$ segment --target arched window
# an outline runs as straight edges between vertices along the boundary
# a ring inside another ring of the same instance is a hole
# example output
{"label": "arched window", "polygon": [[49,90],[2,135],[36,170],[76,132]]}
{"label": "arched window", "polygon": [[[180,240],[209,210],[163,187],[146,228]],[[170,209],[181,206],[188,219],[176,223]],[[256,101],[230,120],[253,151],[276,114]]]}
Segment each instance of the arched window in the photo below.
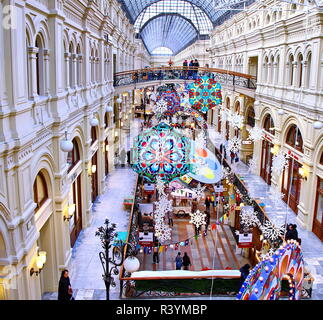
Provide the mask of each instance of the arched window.
{"label": "arched window", "polygon": [[321,153],[320,164],[323,165],[323,152]]}
{"label": "arched window", "polygon": [[226,100],[226,108],[230,110],[230,100],[228,97]]}
{"label": "arched window", "polygon": [[264,121],[263,129],[267,132],[273,135],[275,135],[274,122],[270,114],[267,114]]}
{"label": "arched window", "polygon": [[241,112],[240,107],[240,103],[238,100],[235,105],[235,113],[240,114],[240,110]]}
{"label": "arched window", "polygon": [[303,68],[303,55],[301,54],[299,54],[297,58],[297,85],[299,88],[302,87]]}
{"label": "arched window", "polygon": [[68,172],[70,172],[80,160],[80,156],[79,147],[77,142],[76,139],[73,139],[72,144],[73,142],[73,149],[72,151],[68,153],[67,159],[68,167],[69,165]]}
{"label": "arched window", "polygon": [[109,125],[109,113],[107,112],[105,113],[104,122],[105,127],[106,129]]}
{"label": "arched window", "polygon": [[92,48],[90,56],[90,76],[91,82],[94,82],[94,59],[95,59],[94,55],[94,51]]}
{"label": "arched window", "polygon": [[296,125],[292,125],[288,131],[286,138],[286,143],[295,149],[301,152],[303,152],[303,139],[300,131]]}
{"label": "arched window", "polygon": [[274,67],[274,56],[272,55],[270,59],[270,62],[268,68],[268,83],[273,83],[274,77],[273,79]]}
{"label": "arched window", "polygon": [[311,69],[312,67],[312,54],[311,52],[307,55],[306,66],[306,82],[305,86],[306,88],[310,88],[312,75]]}
{"label": "arched window", "polygon": [[36,213],[46,201],[48,198],[48,193],[46,181],[44,176],[42,172],[39,172],[34,182],[33,188],[34,196],[34,202],[35,202],[37,206],[35,210]]}
{"label": "arched window", "polygon": [[278,55],[276,59],[276,63],[275,74],[275,80],[274,78],[275,84],[278,84],[279,80],[280,63],[280,56]]}
{"label": "arched window", "polygon": [[247,113],[247,123],[249,126],[254,127],[255,125],[255,114],[254,109],[253,107],[249,107]]}
{"label": "arched window", "polygon": [[270,16],[269,13],[266,17],[266,25],[270,24]]}
{"label": "arched window", "polygon": [[96,142],[97,138],[97,131],[95,127],[91,127],[91,137],[92,143],[91,143],[92,145]]}
{"label": "arched window", "polygon": [[269,61],[268,57],[265,57],[264,64],[264,73],[263,78],[264,82],[267,82],[268,80],[268,71]]}
{"label": "arched window", "polygon": [[81,58],[82,60],[81,53],[81,49],[79,44],[77,47],[76,54],[77,52],[77,67],[76,65],[77,71],[77,79],[76,83],[80,86],[82,85],[81,75],[82,71],[82,68],[81,63],[82,65]]}
{"label": "arched window", "polygon": [[40,95],[44,95],[44,49],[41,38],[39,35],[36,37],[35,47],[38,48],[38,52],[36,54],[36,76],[37,94]]}

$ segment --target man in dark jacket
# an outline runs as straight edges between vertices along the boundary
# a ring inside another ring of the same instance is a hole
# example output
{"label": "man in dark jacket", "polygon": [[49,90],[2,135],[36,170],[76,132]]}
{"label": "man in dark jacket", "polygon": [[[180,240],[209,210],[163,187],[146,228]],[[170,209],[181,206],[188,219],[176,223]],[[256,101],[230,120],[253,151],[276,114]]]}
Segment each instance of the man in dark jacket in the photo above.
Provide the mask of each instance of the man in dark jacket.
{"label": "man in dark jacket", "polygon": [[184,270],[189,270],[189,266],[191,265],[191,262],[189,257],[185,251],[183,258],[183,264]]}
{"label": "man in dark jacket", "polygon": [[288,240],[294,240],[298,241],[298,231],[296,230],[297,226],[296,224],[289,224],[287,227],[287,231],[285,237],[286,242]]}

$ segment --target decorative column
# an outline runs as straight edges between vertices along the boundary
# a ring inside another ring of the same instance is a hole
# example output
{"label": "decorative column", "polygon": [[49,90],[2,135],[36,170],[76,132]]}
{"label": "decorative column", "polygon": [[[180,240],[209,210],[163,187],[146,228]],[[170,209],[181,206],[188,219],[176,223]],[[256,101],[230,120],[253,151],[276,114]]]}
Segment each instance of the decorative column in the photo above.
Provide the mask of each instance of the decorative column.
{"label": "decorative column", "polygon": [[45,77],[44,86],[45,84],[44,92],[46,96],[49,96],[50,94],[50,89],[49,66],[49,58],[50,56],[48,48],[43,50],[44,60],[44,79]]}
{"label": "decorative column", "polygon": [[65,52],[64,56],[65,58],[65,82],[66,86],[65,90],[66,89],[70,88],[71,84],[69,82],[70,76],[69,72],[70,73],[69,63],[71,55],[69,52]]}
{"label": "decorative column", "polygon": [[83,56],[80,54],[77,59],[78,59],[78,71],[79,77],[78,82],[78,86],[82,86],[83,82]]}
{"label": "decorative column", "polygon": [[31,98],[33,98],[38,97],[37,86],[37,55],[39,51],[40,50],[36,47],[29,47],[28,50],[28,56],[30,75],[30,94]]}
{"label": "decorative column", "polygon": [[297,79],[297,63],[295,60],[292,64],[292,66],[291,66],[293,71],[292,73],[293,77],[292,82],[292,86],[295,87],[298,85],[296,83]]}
{"label": "decorative column", "polygon": [[73,54],[71,55],[72,63],[72,73],[73,71],[72,79],[73,83],[70,85],[74,88],[78,87],[77,86],[77,79],[78,81],[77,76],[78,72],[77,69],[78,67],[77,62],[78,56],[77,54]]}

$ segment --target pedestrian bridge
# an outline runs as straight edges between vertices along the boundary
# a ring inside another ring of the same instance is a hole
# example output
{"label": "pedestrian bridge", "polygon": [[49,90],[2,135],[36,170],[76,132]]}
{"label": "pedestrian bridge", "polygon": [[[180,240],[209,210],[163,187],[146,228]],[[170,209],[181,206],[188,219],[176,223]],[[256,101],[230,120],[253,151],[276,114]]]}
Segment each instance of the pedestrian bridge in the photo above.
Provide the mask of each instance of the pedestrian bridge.
{"label": "pedestrian bridge", "polygon": [[227,70],[212,68],[199,68],[189,67],[185,69],[182,67],[160,67],[156,68],[147,68],[115,73],[114,78],[114,86],[117,93],[121,93],[122,91],[137,88],[160,85],[170,83],[189,83],[202,76],[209,76],[221,84],[224,89],[232,90],[250,97],[254,98],[256,89],[256,84],[257,80],[255,76],[250,75]]}

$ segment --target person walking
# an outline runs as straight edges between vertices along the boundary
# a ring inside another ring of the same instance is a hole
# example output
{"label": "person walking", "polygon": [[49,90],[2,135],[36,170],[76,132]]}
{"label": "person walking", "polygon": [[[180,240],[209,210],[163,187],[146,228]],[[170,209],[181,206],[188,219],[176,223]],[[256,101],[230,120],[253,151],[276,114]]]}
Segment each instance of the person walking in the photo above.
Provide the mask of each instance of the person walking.
{"label": "person walking", "polygon": [[191,264],[191,262],[189,256],[188,257],[187,252],[185,252],[183,258],[183,266],[184,268],[182,269],[187,270],[189,270],[189,268]]}
{"label": "person walking", "polygon": [[65,301],[74,300],[73,295],[73,291],[70,282],[69,273],[66,269],[62,271],[60,281],[59,279],[58,296],[58,300]]}
{"label": "person walking", "polygon": [[194,77],[193,76],[193,75],[194,69],[193,71],[194,67],[194,62],[192,59],[189,64],[188,78]]}
{"label": "person walking", "polygon": [[234,162],[235,156],[235,153],[232,151],[230,152],[231,164],[235,163]]}
{"label": "person walking", "polygon": [[174,226],[173,219],[173,212],[172,211],[168,211],[167,216],[168,214],[168,223],[170,227],[173,227]]}
{"label": "person walking", "polygon": [[196,79],[198,75],[199,67],[200,66],[198,61],[199,60],[195,59],[194,64],[194,79]]}
{"label": "person walking", "polygon": [[176,265],[176,270],[180,270],[182,269],[183,261],[182,256],[181,258],[181,254],[180,251],[176,257],[175,261]]}

